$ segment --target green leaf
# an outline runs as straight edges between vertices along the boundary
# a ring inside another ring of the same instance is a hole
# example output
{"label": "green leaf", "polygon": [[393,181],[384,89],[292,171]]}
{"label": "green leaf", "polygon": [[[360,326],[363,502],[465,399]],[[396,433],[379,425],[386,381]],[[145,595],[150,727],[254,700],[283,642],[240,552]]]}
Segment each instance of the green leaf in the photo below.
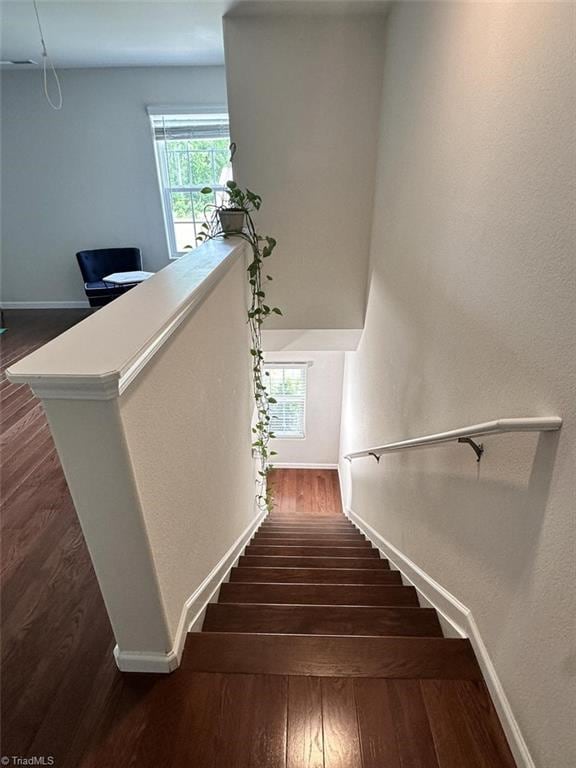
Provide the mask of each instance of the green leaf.
{"label": "green leaf", "polygon": [[200,190],[201,194],[211,194],[213,193],[213,189],[212,188],[205,186],[207,187],[204,187]]}
{"label": "green leaf", "polygon": [[276,398],[270,397],[268,398],[268,402],[272,404],[276,404],[277,402]]}
{"label": "green leaf", "polygon": [[282,315],[282,314],[281,310],[277,307],[274,307],[272,310],[272,312],[278,314],[278,315]]}

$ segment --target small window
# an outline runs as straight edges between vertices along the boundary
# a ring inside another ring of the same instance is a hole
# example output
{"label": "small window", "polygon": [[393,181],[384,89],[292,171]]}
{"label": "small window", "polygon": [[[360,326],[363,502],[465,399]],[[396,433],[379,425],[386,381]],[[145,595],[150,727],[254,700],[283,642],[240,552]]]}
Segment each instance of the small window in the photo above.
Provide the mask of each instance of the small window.
{"label": "small window", "polygon": [[[223,111],[219,112],[180,114],[156,113],[154,109],[149,109],[152,126],[165,223],[170,255],[175,258],[196,246],[196,238],[210,213],[206,206],[221,202],[226,183],[232,176],[230,161],[230,142],[228,114]],[[200,192],[206,185],[216,190],[212,199]]]}
{"label": "small window", "polygon": [[268,394],[278,402],[270,404],[271,429],[277,438],[305,438],[305,425],[307,370],[307,364],[303,364],[267,364],[265,368]]}

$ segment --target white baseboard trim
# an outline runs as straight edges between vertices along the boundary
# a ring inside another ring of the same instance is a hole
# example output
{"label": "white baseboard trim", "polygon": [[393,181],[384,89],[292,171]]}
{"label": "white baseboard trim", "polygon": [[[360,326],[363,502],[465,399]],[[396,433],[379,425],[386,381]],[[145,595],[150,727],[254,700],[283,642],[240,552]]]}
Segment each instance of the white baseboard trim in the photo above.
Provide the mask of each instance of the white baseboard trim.
{"label": "white baseboard trim", "polygon": [[263,511],[256,516],[190,597],[184,602],[172,649],[167,652],[143,652],[120,650],[117,645],[114,650],[114,654],[118,668],[124,672],[165,673],[172,672],[179,666],[188,632],[200,629],[208,603],[213,600],[220,586],[228,577],[230,571],[239,558],[247,543],[268,512]]}
{"label": "white baseboard trim", "polygon": [[0,308],[5,310],[10,309],[70,309],[89,308],[90,306],[87,300],[77,300],[73,301],[1,301]]}
{"label": "white baseboard trim", "polygon": [[535,764],[515,718],[495,668],[471,611],[409,558],[383,537],[351,509],[344,507],[345,513],[349,518],[400,572],[404,582],[415,587],[424,603],[436,609],[446,633],[469,639],[473,648],[501,722],[511,750],[519,768],[535,768]]}
{"label": "white baseboard trim", "polygon": [[273,467],[280,469],[338,469],[338,464],[322,463],[293,463],[273,462]]}

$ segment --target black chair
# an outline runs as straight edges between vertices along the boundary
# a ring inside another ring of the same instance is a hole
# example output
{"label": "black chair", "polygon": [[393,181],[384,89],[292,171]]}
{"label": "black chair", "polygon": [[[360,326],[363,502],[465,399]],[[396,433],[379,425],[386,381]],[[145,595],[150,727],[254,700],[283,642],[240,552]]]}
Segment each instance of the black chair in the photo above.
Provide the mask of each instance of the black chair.
{"label": "black chair", "polygon": [[85,292],[91,307],[101,307],[118,297],[135,286],[136,284],[120,285],[104,282],[102,278],[113,273],[142,270],[142,260],[140,248],[111,248],[79,251],[76,255],[84,281]]}

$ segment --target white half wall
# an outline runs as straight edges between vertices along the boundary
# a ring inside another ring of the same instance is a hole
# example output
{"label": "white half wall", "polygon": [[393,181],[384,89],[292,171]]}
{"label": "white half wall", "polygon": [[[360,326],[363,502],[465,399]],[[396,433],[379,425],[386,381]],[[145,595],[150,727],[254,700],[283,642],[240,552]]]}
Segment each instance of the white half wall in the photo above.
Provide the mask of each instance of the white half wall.
{"label": "white half wall", "polygon": [[68,69],[60,73],[65,105],[59,113],[52,110],[44,99],[39,72],[1,72],[1,91],[2,281],[0,297],[3,302],[62,303],[85,300],[81,275],[74,256],[78,250],[110,246],[136,246],[142,249],[145,270],[157,271],[169,262],[151,134],[146,108],[149,104],[176,105],[216,105],[227,104],[224,67],[160,67],[156,68]]}
{"label": "white half wall", "polygon": [[377,464],[371,457],[341,464],[347,506],[471,611],[532,757],[523,753],[522,767],[569,768],[576,765],[574,664],[576,615],[574,502],[576,498],[576,339],[575,108],[574,5],[550,3],[426,3],[395,3],[389,18],[385,47],[383,98],[366,326],[357,352],[346,353],[341,453],[502,417],[559,415],[565,420],[561,433],[484,438],[485,453],[479,466],[470,447],[455,444],[386,456]]}
{"label": "white half wall", "polygon": [[266,327],[288,329],[362,329],[366,299],[366,281],[373,196],[381,81],[383,16],[280,15],[264,16],[255,14],[245,17],[232,15],[225,18],[224,26],[231,135],[239,147],[234,162],[235,179],[264,197],[258,220],[261,231],[277,238],[278,246],[268,266],[275,279],[267,288],[272,303],[282,308],[284,317],[271,317]]}
{"label": "white half wall", "polygon": [[344,357],[344,352],[291,352],[287,353],[267,352],[265,356],[267,362],[307,362],[311,363],[307,370],[306,429],[305,439],[276,439],[271,441],[271,448],[279,453],[272,463],[280,465],[329,465],[336,466],[338,462]]}
{"label": "white half wall", "polygon": [[243,243],[230,240],[205,243],[197,251],[182,257],[141,285],[106,306],[7,369],[10,380],[30,384],[43,401],[116,638],[118,665],[126,671],[167,672],[177,667],[190,623],[197,623],[200,614],[264,514],[255,503],[256,469],[251,450],[251,370],[250,341],[246,319],[246,263]]}

